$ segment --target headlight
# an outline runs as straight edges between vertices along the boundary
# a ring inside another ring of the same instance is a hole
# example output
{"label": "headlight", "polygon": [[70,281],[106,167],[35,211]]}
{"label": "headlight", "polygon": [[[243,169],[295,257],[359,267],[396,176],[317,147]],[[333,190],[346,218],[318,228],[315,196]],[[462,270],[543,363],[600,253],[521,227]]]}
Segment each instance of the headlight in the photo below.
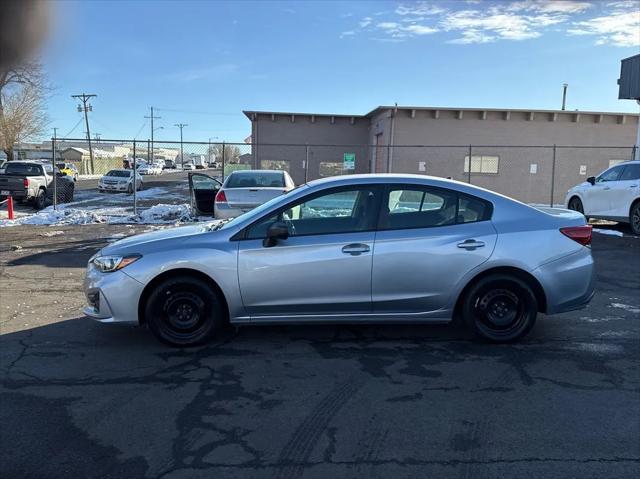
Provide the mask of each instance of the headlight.
{"label": "headlight", "polygon": [[121,269],[131,264],[141,258],[141,255],[129,255],[125,256],[115,255],[110,255],[106,256],[97,256],[92,259],[92,261],[96,268],[103,272],[113,272]]}

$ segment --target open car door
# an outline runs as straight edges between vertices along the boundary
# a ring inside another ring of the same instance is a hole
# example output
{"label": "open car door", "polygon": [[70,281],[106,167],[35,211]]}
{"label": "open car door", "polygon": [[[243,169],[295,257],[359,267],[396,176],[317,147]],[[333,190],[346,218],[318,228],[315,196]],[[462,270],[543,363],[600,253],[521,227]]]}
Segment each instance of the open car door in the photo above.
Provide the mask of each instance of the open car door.
{"label": "open car door", "polygon": [[218,191],[222,186],[222,182],[218,179],[202,173],[190,173],[188,175],[191,208],[195,215],[214,216],[214,203],[215,197]]}

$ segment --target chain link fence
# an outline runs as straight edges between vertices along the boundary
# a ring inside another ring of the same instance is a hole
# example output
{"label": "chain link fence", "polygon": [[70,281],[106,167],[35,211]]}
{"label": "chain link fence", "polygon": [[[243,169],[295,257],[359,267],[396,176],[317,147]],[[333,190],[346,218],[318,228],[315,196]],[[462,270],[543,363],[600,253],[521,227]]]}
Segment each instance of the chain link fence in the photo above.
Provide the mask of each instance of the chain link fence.
{"label": "chain link fence", "polygon": [[[135,165],[142,178],[143,191],[118,196],[119,204],[127,208],[146,208],[159,204],[184,204],[189,202],[188,172],[199,172],[222,180],[232,172],[239,169],[286,170],[298,184],[324,177],[362,173],[403,173],[429,175],[457,180],[492,190],[530,204],[563,206],[567,190],[617,163],[634,158],[636,147],[611,147],[532,145],[524,146],[484,145],[377,145],[281,144],[131,140],[101,140],[92,142],[91,152],[85,139],[59,141],[52,139],[52,145],[58,165],[69,165],[77,171],[78,180],[76,188],[81,199],[97,192],[99,178],[114,169],[132,169]],[[93,198],[94,203],[113,204],[116,198],[107,195]]]}

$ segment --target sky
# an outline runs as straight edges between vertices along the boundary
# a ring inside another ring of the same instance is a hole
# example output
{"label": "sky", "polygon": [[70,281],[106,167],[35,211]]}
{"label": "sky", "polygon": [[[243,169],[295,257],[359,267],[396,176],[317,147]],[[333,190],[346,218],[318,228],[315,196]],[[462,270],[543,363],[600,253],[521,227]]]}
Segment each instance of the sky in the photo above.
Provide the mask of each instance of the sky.
{"label": "sky", "polygon": [[241,110],[355,114],[364,114],[380,105],[495,108],[560,109],[563,83],[568,83],[567,110],[639,112],[636,102],[616,99],[621,59],[640,53],[640,1],[561,1],[553,0],[396,2],[392,1],[126,1],[60,1],[52,2],[53,18],[49,38],[39,53],[53,90],[47,104],[52,127],[58,127],[58,136],[83,137],[85,127],[72,94],[93,93],[90,130],[105,139],[150,138],[150,125],[144,117],[152,105],[160,119],[155,120],[156,140],[179,140],[178,123],[186,123],[183,139],[193,141],[241,141],[250,134],[250,123]]}

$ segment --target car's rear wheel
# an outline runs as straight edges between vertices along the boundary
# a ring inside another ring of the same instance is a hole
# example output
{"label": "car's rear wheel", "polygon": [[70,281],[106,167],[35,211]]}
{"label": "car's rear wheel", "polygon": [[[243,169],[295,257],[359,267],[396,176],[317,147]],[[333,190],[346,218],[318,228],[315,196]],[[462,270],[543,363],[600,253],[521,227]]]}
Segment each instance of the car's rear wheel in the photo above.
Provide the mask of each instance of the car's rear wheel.
{"label": "car's rear wheel", "polygon": [[579,197],[572,197],[569,202],[568,207],[570,209],[578,212],[584,214],[584,210],[582,202]]}
{"label": "car's rear wheel", "polygon": [[640,236],[640,201],[638,201],[631,207],[629,220],[630,224],[630,227],[633,233]]}
{"label": "car's rear wheel", "polygon": [[522,338],[533,328],[536,320],[538,307],[535,295],[531,288],[526,282],[515,276],[503,274],[493,274],[480,279],[470,288],[463,299],[462,312],[465,322],[474,334],[488,341],[500,343],[512,342]]}
{"label": "car's rear wheel", "polygon": [[46,205],[46,194],[44,190],[43,189],[39,189],[33,202],[35,209],[39,210],[43,209]]}
{"label": "car's rear wheel", "polygon": [[189,276],[182,276],[166,280],[157,286],[148,297],[145,308],[145,318],[155,336],[162,342],[175,346],[193,346],[204,343],[213,337],[216,332],[220,331],[226,320],[223,306],[215,291],[205,282]]}
{"label": "car's rear wheel", "polygon": [[129,184],[127,188],[127,194],[132,194],[133,192],[133,188],[132,184]]}

